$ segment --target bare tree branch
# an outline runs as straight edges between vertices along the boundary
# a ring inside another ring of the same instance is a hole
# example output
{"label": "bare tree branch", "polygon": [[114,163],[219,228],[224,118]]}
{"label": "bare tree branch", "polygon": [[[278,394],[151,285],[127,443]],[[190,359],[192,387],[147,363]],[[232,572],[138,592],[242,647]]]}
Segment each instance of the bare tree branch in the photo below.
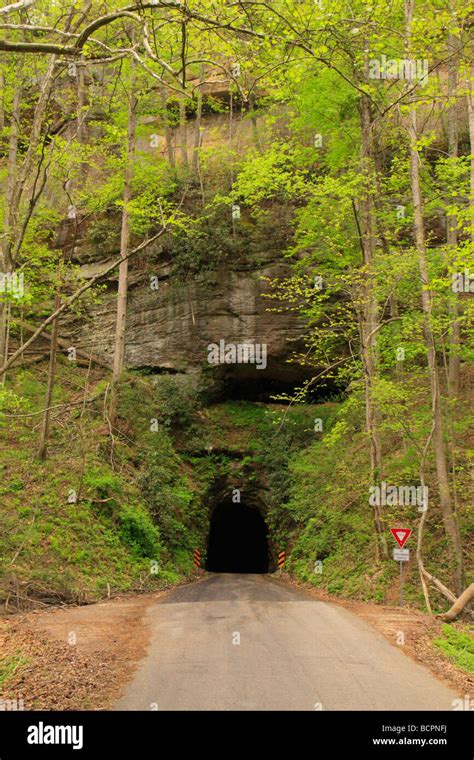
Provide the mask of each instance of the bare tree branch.
{"label": "bare tree branch", "polygon": [[11,4],[7,6],[0,8],[0,15],[2,15],[21,10],[23,10],[33,5],[36,0],[20,0],[19,2]]}
{"label": "bare tree branch", "polygon": [[[51,314],[37,329],[30,338],[15,351],[7,362],[0,369],[0,378],[16,360],[44,331],[60,314],[67,310],[89,289],[102,278],[119,266],[124,257],[120,257],[107,267],[100,273],[93,277],[68,298],[63,301],[62,305]],[[144,241],[128,253],[126,259],[144,249],[160,237],[167,231],[167,227],[163,226],[159,232]]]}

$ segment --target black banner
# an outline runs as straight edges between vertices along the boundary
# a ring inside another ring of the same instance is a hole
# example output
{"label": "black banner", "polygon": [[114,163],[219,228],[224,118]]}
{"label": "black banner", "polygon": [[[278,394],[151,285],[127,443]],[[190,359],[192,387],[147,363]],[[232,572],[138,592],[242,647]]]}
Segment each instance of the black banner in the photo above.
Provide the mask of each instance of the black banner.
{"label": "black banner", "polygon": [[226,753],[226,743],[232,755],[240,751],[248,754],[261,746],[267,757],[270,752],[280,757],[283,746],[294,745],[293,753],[305,751],[316,757],[331,749],[335,757],[351,757],[355,751],[362,758],[369,757],[451,758],[455,760],[473,760],[473,714],[467,710],[448,712],[268,712],[0,712],[0,760],[16,760],[23,757],[52,758],[75,758],[130,757],[134,760],[149,755],[156,757],[176,751],[181,755],[185,746],[192,753]]}

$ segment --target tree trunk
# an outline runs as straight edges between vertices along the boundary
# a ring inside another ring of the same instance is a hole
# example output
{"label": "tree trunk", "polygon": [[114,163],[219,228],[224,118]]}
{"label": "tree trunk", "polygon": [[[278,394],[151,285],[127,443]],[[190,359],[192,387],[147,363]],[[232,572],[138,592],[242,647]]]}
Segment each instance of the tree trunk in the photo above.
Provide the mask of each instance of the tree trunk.
{"label": "tree trunk", "polygon": [[252,131],[254,144],[260,154],[262,150],[258,126],[257,118],[255,110],[255,95],[252,91],[249,96],[249,105],[250,115],[252,127]]}
{"label": "tree trunk", "polygon": [[120,254],[121,260],[119,272],[114,350],[114,355],[110,414],[111,423],[115,420],[117,409],[117,384],[124,365],[125,335],[127,308],[128,274],[128,258],[130,239],[130,213],[129,206],[132,196],[133,163],[135,150],[137,118],[137,98],[135,92],[135,63],[132,61],[132,84],[130,89],[128,111],[127,145],[122,218]]}
{"label": "tree trunk", "polygon": [[5,81],[4,68],[6,61],[6,54],[2,54],[0,57],[0,132],[2,132],[5,126]]}
{"label": "tree trunk", "polygon": [[[200,86],[198,89],[197,102],[197,108],[195,126],[194,148],[193,149],[192,166],[193,172],[198,173],[199,167],[199,151],[201,147],[202,141],[202,90]],[[201,71],[200,81],[202,82],[204,78],[204,73]]]}
{"label": "tree trunk", "polygon": [[[53,395],[56,366],[58,340],[59,322],[59,316],[53,322],[50,351],[50,359],[45,398],[45,407],[43,417],[37,456],[42,461],[46,460],[50,425],[50,409]],[[55,299],[55,310],[59,308],[61,304],[61,300],[58,293]]]}
{"label": "tree trunk", "polygon": [[[19,85],[15,87],[13,99],[7,163],[7,184],[5,196],[3,231],[1,247],[1,272],[10,273],[14,270],[11,252],[13,232],[11,225],[14,218],[12,214],[12,207],[17,171],[17,159],[18,153],[21,89]],[[7,359],[8,313],[7,302],[0,297],[0,366],[4,365]],[[5,382],[5,375],[2,380]]]}
{"label": "tree trunk", "polygon": [[164,126],[166,146],[169,163],[173,170],[175,169],[175,156],[173,144],[173,131],[169,123],[167,104],[167,94],[165,86],[161,84],[160,89],[163,119]]}
{"label": "tree trunk", "polygon": [[468,116],[469,125],[470,147],[471,160],[470,165],[470,198],[469,202],[470,212],[470,230],[471,240],[474,241],[474,66],[470,66],[470,82],[467,96]]}
{"label": "tree trunk", "polygon": [[[361,344],[364,373],[366,429],[370,444],[370,478],[372,487],[378,485],[382,477],[382,449],[378,426],[377,412],[374,401],[373,395],[377,369],[377,350],[378,306],[375,294],[374,269],[375,239],[376,232],[375,211],[373,194],[375,175],[373,129],[373,119],[369,100],[364,94],[360,101],[361,139],[361,159],[365,185],[359,202],[361,243],[365,270],[363,277],[362,302]],[[374,520],[377,539],[377,546],[384,558],[388,557],[385,523],[380,505],[374,505]]]}
{"label": "tree trunk", "polygon": [[[25,186],[32,174],[34,165],[37,158],[37,153],[40,142],[45,115],[57,73],[55,64],[57,60],[56,56],[52,56],[41,85],[39,98],[35,108],[31,129],[28,141],[28,149],[18,172],[11,201],[11,219],[9,226],[12,231],[16,229],[18,222],[18,216],[20,212],[20,206]],[[18,235],[12,251],[12,258],[14,263],[22,243],[22,238]]]}
{"label": "tree trunk", "polygon": [[[448,380],[450,395],[455,398],[459,395],[460,383],[460,325],[458,320],[459,314],[459,295],[453,291],[450,295],[449,307],[450,317]],[[458,155],[458,111],[456,99],[454,104],[448,110],[448,154],[450,158],[456,159]],[[446,220],[447,231],[446,236],[449,258],[451,259],[455,256],[458,243],[457,219],[455,215],[448,214]],[[454,56],[450,61],[448,71],[448,95],[457,97],[458,75],[457,69],[458,63]],[[455,36],[450,35],[448,45],[449,52],[453,54],[458,46]]]}
{"label": "tree trunk", "polygon": [[85,107],[86,103],[85,90],[85,71],[83,66],[79,66],[77,74],[77,126],[76,139],[78,143],[85,143]]}
{"label": "tree trunk", "polygon": [[187,122],[186,113],[185,100],[184,96],[181,96],[179,102],[179,112],[180,134],[180,144],[181,160],[184,168],[188,170],[188,155],[187,132]]}
{"label": "tree trunk", "polygon": [[[424,336],[427,353],[433,421],[433,442],[440,504],[444,527],[449,543],[451,556],[454,563],[454,582],[457,592],[461,593],[463,585],[463,558],[460,534],[451,498],[442,412],[439,377],[435,339],[432,328],[432,295],[430,285],[422,203],[419,164],[420,160],[417,148],[418,133],[416,108],[412,107],[409,118],[408,129],[410,140],[410,178],[414,210],[414,229],[421,284],[421,297],[424,322]],[[405,0],[408,48],[407,56],[410,57],[411,24],[414,11],[414,0]]]}

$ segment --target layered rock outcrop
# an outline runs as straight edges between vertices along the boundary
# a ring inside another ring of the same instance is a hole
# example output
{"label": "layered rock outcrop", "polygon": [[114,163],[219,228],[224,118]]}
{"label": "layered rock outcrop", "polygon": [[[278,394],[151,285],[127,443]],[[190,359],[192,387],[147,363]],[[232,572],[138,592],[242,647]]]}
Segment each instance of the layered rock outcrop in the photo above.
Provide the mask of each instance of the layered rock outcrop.
{"label": "layered rock outcrop", "polygon": [[[292,385],[302,379],[302,368],[288,361],[301,342],[304,328],[298,316],[290,311],[281,312],[275,311],[277,304],[266,296],[270,289],[269,280],[285,278],[289,273],[289,266],[283,258],[272,251],[261,251],[257,262],[226,261],[204,277],[194,276],[182,281],[171,277],[173,262],[168,260],[161,246],[156,246],[131,264],[126,335],[125,363],[128,368],[148,368],[153,371],[192,372],[208,367],[208,345],[222,341],[235,344],[256,343],[266,345],[267,359],[265,370],[258,370],[255,365],[224,365],[214,369],[232,380],[265,383],[276,388]],[[67,337],[73,345],[112,363],[113,340],[115,325],[116,277],[107,281],[96,302],[85,305],[79,314],[67,316],[61,324],[61,335]],[[78,245],[74,252],[82,277],[92,277],[113,258],[108,253],[94,261],[83,261],[89,257]]]}

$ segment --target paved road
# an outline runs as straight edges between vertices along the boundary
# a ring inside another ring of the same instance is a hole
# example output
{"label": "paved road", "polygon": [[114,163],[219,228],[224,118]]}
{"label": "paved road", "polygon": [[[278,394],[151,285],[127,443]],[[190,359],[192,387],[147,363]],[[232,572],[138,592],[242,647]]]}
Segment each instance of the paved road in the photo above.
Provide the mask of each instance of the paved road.
{"label": "paved road", "polygon": [[177,589],[148,611],[153,631],[148,652],[116,707],[128,710],[150,710],[153,703],[161,710],[315,710],[320,704],[324,710],[433,710],[452,709],[451,703],[458,695],[441,684],[425,669],[413,662],[357,616],[338,606],[316,600],[305,592],[286,587],[276,579],[258,575],[216,574],[201,582]]}

